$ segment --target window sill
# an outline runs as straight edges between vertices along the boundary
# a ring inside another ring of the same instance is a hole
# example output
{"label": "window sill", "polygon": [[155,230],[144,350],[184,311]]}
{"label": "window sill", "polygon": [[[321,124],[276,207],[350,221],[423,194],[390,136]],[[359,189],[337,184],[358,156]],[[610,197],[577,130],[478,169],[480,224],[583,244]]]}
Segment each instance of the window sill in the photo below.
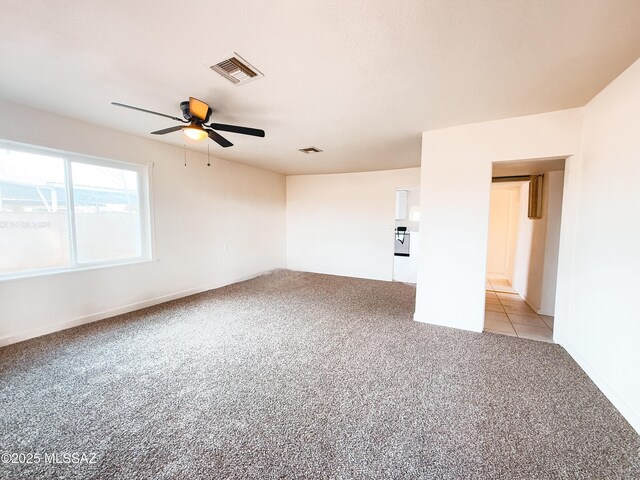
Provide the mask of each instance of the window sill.
{"label": "window sill", "polygon": [[86,265],[87,266],[69,267],[58,268],[52,269],[40,270],[11,274],[0,275],[0,283],[18,280],[49,276],[72,273],[77,273],[110,268],[144,264],[158,262],[157,258],[138,259],[114,262]]}

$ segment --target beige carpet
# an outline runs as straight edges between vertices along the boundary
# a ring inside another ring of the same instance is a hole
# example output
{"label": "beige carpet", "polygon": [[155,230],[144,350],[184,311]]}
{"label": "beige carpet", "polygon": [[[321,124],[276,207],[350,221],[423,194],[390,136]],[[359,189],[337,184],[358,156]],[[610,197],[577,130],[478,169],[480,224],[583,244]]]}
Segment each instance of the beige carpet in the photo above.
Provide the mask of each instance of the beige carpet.
{"label": "beige carpet", "polygon": [[[28,464],[0,463],[0,478],[131,479],[288,478],[351,479],[396,478],[479,479],[591,479],[640,478],[640,438],[559,345],[490,334],[479,334],[415,323],[412,319],[415,291],[408,285],[320,275],[280,272],[254,280],[0,349],[0,452],[41,454],[41,462]],[[87,455],[86,461],[65,463],[63,453]]]}

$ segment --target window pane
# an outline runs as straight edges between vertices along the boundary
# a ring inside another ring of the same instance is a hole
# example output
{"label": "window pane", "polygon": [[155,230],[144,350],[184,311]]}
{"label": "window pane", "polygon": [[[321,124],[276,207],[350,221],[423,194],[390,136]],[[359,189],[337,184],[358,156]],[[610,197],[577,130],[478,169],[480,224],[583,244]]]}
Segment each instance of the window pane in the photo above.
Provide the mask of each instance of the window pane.
{"label": "window pane", "polygon": [[77,257],[79,263],[98,262],[140,257],[142,255],[138,184],[139,176],[137,171],[72,162],[72,176],[76,234]]}
{"label": "window pane", "polygon": [[65,164],[62,158],[46,155],[41,155],[0,148],[0,274],[49,268],[68,266],[70,262],[65,181]]}

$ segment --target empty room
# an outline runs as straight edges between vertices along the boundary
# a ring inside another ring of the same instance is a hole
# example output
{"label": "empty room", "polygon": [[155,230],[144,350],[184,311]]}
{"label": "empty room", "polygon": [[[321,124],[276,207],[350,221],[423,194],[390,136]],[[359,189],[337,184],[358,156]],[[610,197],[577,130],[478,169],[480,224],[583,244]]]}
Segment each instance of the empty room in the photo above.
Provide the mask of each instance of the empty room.
{"label": "empty room", "polygon": [[0,25],[0,479],[640,479],[640,99],[640,3],[636,0],[408,0],[403,2],[311,0],[215,2],[1,0]]}

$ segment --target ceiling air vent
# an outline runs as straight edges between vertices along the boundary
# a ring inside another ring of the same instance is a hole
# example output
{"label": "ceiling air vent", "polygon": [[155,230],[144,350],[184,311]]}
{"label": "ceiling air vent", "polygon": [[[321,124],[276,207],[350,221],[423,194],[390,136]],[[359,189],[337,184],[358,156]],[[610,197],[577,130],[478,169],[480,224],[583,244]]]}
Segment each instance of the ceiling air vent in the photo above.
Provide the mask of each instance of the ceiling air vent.
{"label": "ceiling air vent", "polygon": [[210,68],[231,82],[236,85],[241,85],[250,81],[263,77],[264,75],[236,53],[234,51],[234,55],[228,57],[211,66]]}
{"label": "ceiling air vent", "polygon": [[315,147],[306,147],[308,148],[303,148],[298,150],[306,154],[319,153],[323,151]]}

